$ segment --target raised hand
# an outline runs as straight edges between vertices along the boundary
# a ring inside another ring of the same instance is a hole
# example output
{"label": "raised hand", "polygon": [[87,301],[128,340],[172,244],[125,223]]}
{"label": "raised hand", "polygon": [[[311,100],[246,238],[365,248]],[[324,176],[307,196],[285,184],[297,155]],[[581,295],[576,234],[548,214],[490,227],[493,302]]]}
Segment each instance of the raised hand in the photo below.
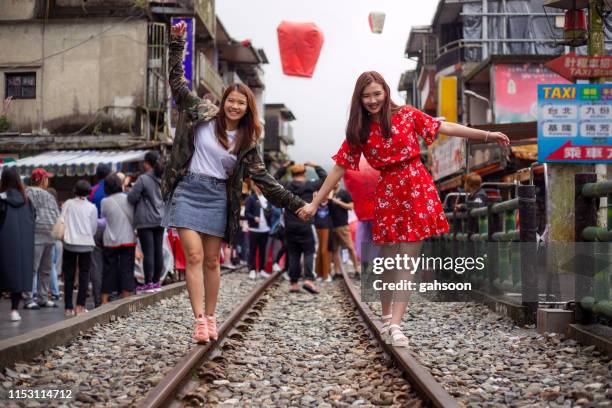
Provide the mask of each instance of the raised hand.
{"label": "raised hand", "polygon": [[183,21],[181,21],[171,27],[171,35],[181,37],[185,35],[186,29],[186,23]]}

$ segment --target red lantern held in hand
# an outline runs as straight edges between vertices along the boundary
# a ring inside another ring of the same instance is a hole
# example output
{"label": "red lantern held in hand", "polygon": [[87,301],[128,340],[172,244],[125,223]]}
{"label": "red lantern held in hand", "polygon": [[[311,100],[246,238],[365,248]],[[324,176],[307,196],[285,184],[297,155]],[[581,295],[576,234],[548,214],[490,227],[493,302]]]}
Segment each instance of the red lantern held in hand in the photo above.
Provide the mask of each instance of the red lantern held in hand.
{"label": "red lantern held in hand", "polygon": [[355,214],[360,221],[373,220],[374,216],[375,192],[379,176],[379,171],[370,166],[366,159],[361,158],[359,166],[359,171],[355,171],[347,169],[344,175],[344,182],[347,189],[353,198]]}
{"label": "red lantern held in hand", "polygon": [[312,77],[324,40],[323,34],[319,28],[313,23],[304,23],[283,21],[277,28],[279,47],[283,71],[286,75],[306,77]]}

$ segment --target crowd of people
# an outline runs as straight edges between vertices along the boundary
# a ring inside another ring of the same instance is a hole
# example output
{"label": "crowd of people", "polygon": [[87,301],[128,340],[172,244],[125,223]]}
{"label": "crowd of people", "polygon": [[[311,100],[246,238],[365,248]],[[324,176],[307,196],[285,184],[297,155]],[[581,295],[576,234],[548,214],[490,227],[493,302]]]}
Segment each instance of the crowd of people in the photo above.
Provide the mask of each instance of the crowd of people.
{"label": "crowd of people", "polygon": [[[341,250],[347,249],[353,263],[355,274],[359,274],[360,267],[348,224],[349,212],[353,207],[351,195],[338,184],[312,220],[303,220],[294,213],[286,212],[270,203],[265,197],[255,183],[248,181],[250,192],[245,200],[243,231],[239,246],[248,249],[248,259],[249,277],[255,280],[258,276],[266,278],[270,275],[267,266],[271,264],[271,272],[283,271],[284,278],[291,282],[290,292],[298,292],[302,289],[314,294],[319,293],[313,282],[331,282],[334,276],[339,277],[343,269]],[[310,202],[327,176],[327,172],[321,167],[312,162],[300,164],[289,161],[283,164],[276,173],[275,177],[283,187],[303,200]],[[307,168],[312,168],[317,177],[311,180],[307,179]],[[304,282],[300,288],[299,281],[303,278]],[[332,261],[335,273],[331,273]]]}
{"label": "crowd of people", "polygon": [[[4,244],[0,248],[0,293],[9,293],[11,300],[11,321],[22,320],[18,310],[20,300],[24,300],[24,309],[33,310],[58,307],[58,303],[63,296],[66,317],[87,313],[86,302],[90,292],[95,307],[105,304],[114,295],[124,298],[134,293],[161,291],[161,277],[163,270],[163,229],[160,225],[163,206],[160,189],[162,169],[160,157],[156,150],[145,153],[142,173],[135,181],[121,173],[113,173],[107,164],[97,165],[94,187],[85,179],[76,180],[73,190],[73,197],[58,204],[57,192],[49,185],[51,174],[41,168],[34,169],[29,176],[29,186],[25,186],[15,167],[5,167],[0,178],[0,241]],[[135,271],[136,256],[142,259],[144,274],[144,284],[136,286]],[[63,277],[63,294],[60,290],[59,277]],[[73,298],[77,287],[76,308]]]}
{"label": "crowd of people", "polygon": [[[161,176],[163,171],[159,154],[154,150],[145,155],[142,174],[134,181],[121,173],[112,173],[108,165],[100,164],[96,170],[96,184],[92,186],[88,180],[80,179],[74,185],[72,198],[59,203],[56,190],[49,186],[52,175],[42,168],[33,169],[26,187],[15,168],[8,167],[3,171],[0,187],[0,232],[3,244],[0,259],[0,292],[9,295],[12,303],[10,319],[18,322],[21,318],[17,308],[23,299],[23,309],[56,308],[63,297],[66,317],[87,313],[86,303],[89,294],[95,307],[108,303],[113,294],[122,299],[134,294],[161,291],[161,278],[164,266],[163,251],[164,229],[161,225],[163,210],[161,191]],[[250,279],[268,278],[272,272],[283,271],[284,278],[291,281],[291,292],[301,291],[298,282],[304,277],[303,289],[316,295],[315,281],[332,281],[331,266],[333,261],[336,277],[342,272],[341,248],[347,248],[354,263],[358,265],[348,227],[348,211],[352,209],[351,195],[338,187],[313,220],[306,221],[271,204],[252,180],[246,179],[249,194],[243,194],[241,205],[241,229],[233,245],[225,244],[221,256],[228,267],[247,265]],[[289,170],[292,178],[281,182],[287,189],[305,200],[311,200],[326,177],[326,171],[314,163],[297,164],[287,161],[276,173],[276,179],[283,180]],[[134,271],[137,255],[142,258],[144,282],[136,287]],[[319,179],[306,180],[307,167],[313,168]],[[76,289],[76,306],[73,298]]]}

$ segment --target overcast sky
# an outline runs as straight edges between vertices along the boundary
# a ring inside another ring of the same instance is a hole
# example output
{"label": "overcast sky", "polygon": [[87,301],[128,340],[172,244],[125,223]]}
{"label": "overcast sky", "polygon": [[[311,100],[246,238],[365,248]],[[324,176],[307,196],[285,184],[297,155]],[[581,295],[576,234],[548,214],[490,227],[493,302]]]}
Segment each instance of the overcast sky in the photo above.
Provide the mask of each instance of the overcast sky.
{"label": "overcast sky", "polygon": [[[397,89],[401,73],[415,65],[403,56],[405,45],[411,26],[430,24],[438,1],[412,0],[216,0],[217,14],[232,37],[237,40],[250,39],[255,47],[263,48],[270,63],[265,65],[266,103],[283,103],[289,107],[297,118],[293,123],[296,144],[288,150],[293,160],[300,162],[312,160],[326,167],[332,165],[331,156],[336,152],[343,140],[350,101],[356,79],[363,71],[376,70],[384,76],[392,90],[394,100],[399,103],[404,102]],[[282,71],[276,29],[282,20],[301,22],[313,22],[321,29],[325,38],[321,53],[312,78],[285,76]],[[371,33],[368,23],[368,14],[373,11],[381,11],[387,13],[382,35]]]}

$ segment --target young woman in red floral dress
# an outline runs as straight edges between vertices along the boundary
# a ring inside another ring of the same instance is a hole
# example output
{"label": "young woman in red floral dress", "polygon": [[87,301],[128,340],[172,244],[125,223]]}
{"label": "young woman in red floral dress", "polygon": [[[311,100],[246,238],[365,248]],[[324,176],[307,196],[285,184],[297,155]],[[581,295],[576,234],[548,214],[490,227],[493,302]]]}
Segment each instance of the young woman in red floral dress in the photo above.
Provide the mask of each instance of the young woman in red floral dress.
{"label": "young woman in red floral dress", "polygon": [[[381,172],[376,190],[375,217],[372,233],[374,244],[385,245],[383,251],[388,257],[399,253],[418,257],[424,238],[448,232],[449,228],[436,187],[430,174],[421,162],[418,137],[422,137],[427,145],[431,144],[440,132],[446,135],[497,143],[502,146],[510,144],[506,134],[473,129],[459,124],[440,121],[410,106],[399,106],[391,101],[389,86],[378,72],[370,71],[362,74],[358,79],[354,90],[346,133],[346,139],[333,159],[336,163],[313,201],[302,209],[305,215],[312,216],[322,200],[343,176],[346,169],[357,170],[362,153],[371,166]],[[408,346],[408,341],[402,332],[400,325],[407,306],[407,301],[393,301],[393,292],[381,291],[383,332],[395,346]]]}

